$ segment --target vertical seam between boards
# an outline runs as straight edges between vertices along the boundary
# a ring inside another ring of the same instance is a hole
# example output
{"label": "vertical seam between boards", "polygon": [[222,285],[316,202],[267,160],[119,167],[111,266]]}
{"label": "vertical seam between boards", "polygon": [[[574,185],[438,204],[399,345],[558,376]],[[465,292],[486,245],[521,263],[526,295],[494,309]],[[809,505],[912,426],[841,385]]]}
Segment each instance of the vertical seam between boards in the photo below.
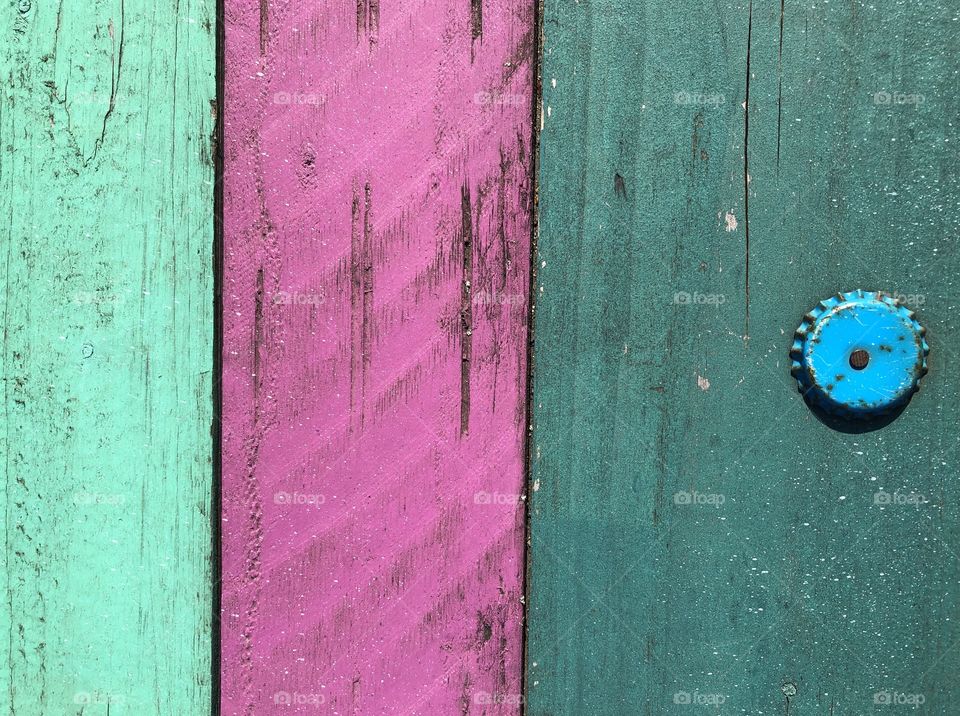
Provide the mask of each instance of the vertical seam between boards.
{"label": "vertical seam between boards", "polygon": [[217,0],[215,14],[215,78],[216,110],[214,121],[215,150],[214,155],[214,197],[212,268],[213,272],[213,344],[212,417],[211,434],[212,446],[211,529],[211,710],[212,716],[219,716],[221,712],[221,615],[222,593],[222,469],[223,339],[224,227],[224,157],[225,35],[225,0]]}
{"label": "vertical seam between boards", "polygon": [[531,522],[533,494],[532,482],[533,400],[533,392],[537,267],[537,253],[539,222],[540,117],[542,113],[542,84],[541,71],[542,61],[544,0],[533,0],[533,42],[531,62],[532,91],[531,114],[531,167],[530,244],[527,324],[524,429],[524,483],[523,490],[527,498],[524,502],[522,560],[523,569],[521,589],[523,596],[521,631],[520,678],[520,716],[527,713],[527,658],[531,578],[532,539]]}

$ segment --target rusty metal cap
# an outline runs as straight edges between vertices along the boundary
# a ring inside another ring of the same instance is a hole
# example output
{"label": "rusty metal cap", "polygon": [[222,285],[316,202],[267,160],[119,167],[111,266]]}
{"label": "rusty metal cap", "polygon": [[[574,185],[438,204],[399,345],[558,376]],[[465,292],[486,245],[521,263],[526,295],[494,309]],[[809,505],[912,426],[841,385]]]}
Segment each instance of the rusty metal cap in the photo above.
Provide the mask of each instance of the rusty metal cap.
{"label": "rusty metal cap", "polygon": [[831,415],[850,420],[868,420],[885,415],[906,405],[919,387],[920,380],[926,373],[929,348],[924,336],[926,332],[912,312],[894,297],[883,292],[856,290],[831,297],[821,302],[805,316],[796,333],[790,353],[793,374],[798,382],[798,387],[807,402]]}

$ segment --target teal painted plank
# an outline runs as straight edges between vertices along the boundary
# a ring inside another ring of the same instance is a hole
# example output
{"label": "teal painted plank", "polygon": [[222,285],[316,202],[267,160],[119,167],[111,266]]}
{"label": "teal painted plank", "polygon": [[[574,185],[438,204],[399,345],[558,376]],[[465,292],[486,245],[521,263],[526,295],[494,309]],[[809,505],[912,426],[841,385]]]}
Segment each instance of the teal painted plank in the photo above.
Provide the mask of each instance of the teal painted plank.
{"label": "teal painted plank", "polygon": [[0,57],[0,206],[2,217],[3,408],[0,429],[4,467],[2,513],[4,593],[0,627],[5,643],[0,660],[0,712],[28,716],[71,714],[208,714],[211,700],[211,503],[213,162],[211,101],[215,98],[215,4],[197,1],[112,0],[92,3],[21,0],[4,4],[0,19],[4,42]]}
{"label": "teal painted plank", "polygon": [[[922,704],[925,713],[952,713],[959,701],[960,526],[955,487],[958,458],[958,203],[956,10],[947,3],[782,3],[778,3],[547,2],[544,13],[543,101],[534,368],[527,711],[530,715],[692,713],[687,701],[727,714],[857,714],[889,712],[885,701]],[[881,288],[909,297],[930,334],[932,368],[914,402],[890,427],[864,434],[834,432],[809,413],[788,373],[790,341],[803,313],[834,291]],[[924,496],[919,504],[880,504],[894,494]]]}

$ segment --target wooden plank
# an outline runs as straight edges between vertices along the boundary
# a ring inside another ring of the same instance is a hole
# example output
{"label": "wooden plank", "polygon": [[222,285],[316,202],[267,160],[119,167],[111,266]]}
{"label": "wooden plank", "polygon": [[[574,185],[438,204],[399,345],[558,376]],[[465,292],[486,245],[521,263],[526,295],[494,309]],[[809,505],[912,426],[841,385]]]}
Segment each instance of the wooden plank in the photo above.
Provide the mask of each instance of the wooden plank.
{"label": "wooden plank", "polygon": [[254,0],[228,0],[225,155],[223,701],[224,713],[287,713],[292,703],[344,714],[514,713],[519,709],[523,525],[522,491],[531,191],[532,7],[521,0],[291,4]]}
{"label": "wooden plank", "polygon": [[[884,699],[920,702],[931,713],[951,713],[959,700],[960,520],[952,487],[958,459],[957,290],[958,177],[955,9],[948,3],[644,2],[546,2],[544,20],[543,102],[532,461],[528,714],[686,714],[683,704],[722,704],[722,713],[851,714],[882,712]],[[863,434],[836,433],[812,417],[789,374],[789,343],[803,313],[834,292],[859,287],[925,297],[917,307],[932,346],[930,373],[910,407],[890,427]],[[896,507],[874,503],[879,491],[922,494],[929,502]]]}
{"label": "wooden plank", "polygon": [[211,706],[211,505],[213,160],[211,102],[215,97],[214,3],[184,0],[177,4],[136,0],[79,3],[21,0],[5,4],[0,16],[4,44],[0,56],[0,206],[3,212],[2,371],[5,403],[2,416],[4,575],[0,627],[6,643],[0,669],[0,712],[14,714],[203,714]]}

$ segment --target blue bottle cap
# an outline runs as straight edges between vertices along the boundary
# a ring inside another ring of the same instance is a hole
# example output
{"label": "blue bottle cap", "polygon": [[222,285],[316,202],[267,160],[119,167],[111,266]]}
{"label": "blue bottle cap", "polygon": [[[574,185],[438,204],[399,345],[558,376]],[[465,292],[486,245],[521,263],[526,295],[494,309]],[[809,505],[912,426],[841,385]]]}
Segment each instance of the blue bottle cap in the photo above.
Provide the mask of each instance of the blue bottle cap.
{"label": "blue bottle cap", "polygon": [[868,420],[882,416],[906,405],[919,387],[920,380],[926,373],[929,347],[924,337],[926,331],[917,321],[914,314],[895,298],[883,292],[858,290],[829,297],[807,314],[797,331],[790,353],[793,374],[797,379],[799,389],[809,403],[831,415],[848,420]]}

